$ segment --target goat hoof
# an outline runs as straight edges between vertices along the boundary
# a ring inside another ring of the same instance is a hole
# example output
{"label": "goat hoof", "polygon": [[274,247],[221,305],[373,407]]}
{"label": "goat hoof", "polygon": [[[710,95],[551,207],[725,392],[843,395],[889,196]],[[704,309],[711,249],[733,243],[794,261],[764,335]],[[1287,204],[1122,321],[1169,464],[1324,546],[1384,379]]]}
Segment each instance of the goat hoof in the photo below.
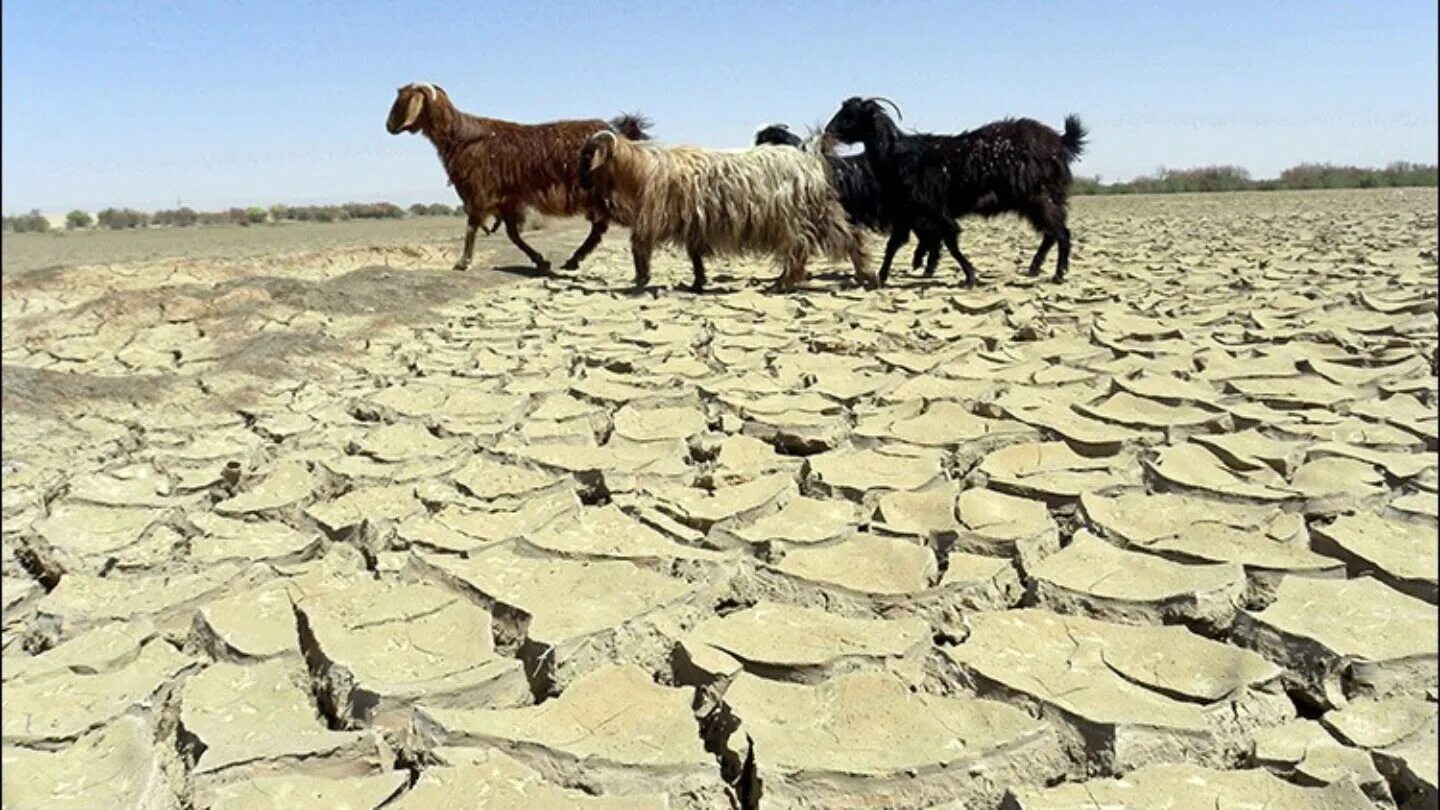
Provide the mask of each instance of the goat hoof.
{"label": "goat hoof", "polygon": [[574,271],[579,269],[579,262],[573,259],[572,259],[565,262],[561,267],[562,270],[569,271]]}
{"label": "goat hoof", "polygon": [[465,262],[457,262],[452,268],[452,270],[457,271],[466,271],[469,265]]}
{"label": "goat hoof", "polygon": [[551,272],[551,266],[549,262],[544,260],[540,260],[535,263],[536,268],[539,272],[546,273]]}

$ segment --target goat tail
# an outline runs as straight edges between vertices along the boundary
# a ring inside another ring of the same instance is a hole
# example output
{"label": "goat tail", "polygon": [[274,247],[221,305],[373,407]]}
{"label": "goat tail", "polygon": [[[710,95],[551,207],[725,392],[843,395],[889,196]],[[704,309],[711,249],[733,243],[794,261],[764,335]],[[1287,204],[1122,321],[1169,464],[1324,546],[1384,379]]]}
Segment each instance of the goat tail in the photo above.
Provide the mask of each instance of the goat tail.
{"label": "goat tail", "polygon": [[1075,160],[1083,153],[1088,133],[1081,123],[1078,115],[1072,114],[1065,118],[1062,142],[1068,158],[1067,162]]}
{"label": "goat tail", "polygon": [[652,121],[638,111],[634,113],[623,113],[611,119],[609,123],[612,129],[616,132],[631,140],[648,140],[650,136],[647,130],[653,125]]}

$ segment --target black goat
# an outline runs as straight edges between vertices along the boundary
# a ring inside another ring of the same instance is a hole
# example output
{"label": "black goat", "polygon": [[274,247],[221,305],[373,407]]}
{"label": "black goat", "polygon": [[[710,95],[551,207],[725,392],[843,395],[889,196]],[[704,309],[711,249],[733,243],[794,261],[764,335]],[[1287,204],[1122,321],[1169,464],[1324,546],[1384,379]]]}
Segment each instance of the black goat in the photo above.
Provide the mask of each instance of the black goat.
{"label": "black goat", "polygon": [[[843,208],[854,225],[872,230],[889,232],[892,224],[881,203],[881,190],[879,182],[864,156],[836,156],[826,151],[826,159]],[[938,232],[921,232],[917,230],[917,246],[911,266],[918,269],[924,261],[929,271],[927,275],[933,274],[933,267],[938,262],[941,238]],[[760,129],[755,135],[755,145],[781,145],[801,147],[805,141],[782,123],[775,123]]]}
{"label": "black goat", "polygon": [[879,277],[883,284],[895,252],[908,239],[910,229],[938,229],[946,246],[966,274],[966,287],[975,285],[975,268],[959,250],[957,218],[974,213],[986,217],[1012,211],[1026,218],[1043,238],[1027,272],[1037,275],[1051,247],[1059,243],[1055,282],[1062,281],[1068,268],[1071,238],[1067,223],[1067,201],[1072,178],[1069,166],[1083,151],[1086,133],[1076,115],[1066,117],[1064,134],[1032,119],[1007,119],[956,135],[903,134],[874,98],[853,97],[845,101],[826,127],[825,134],[845,143],[864,143],[865,154],[882,187],[882,200],[894,220]]}

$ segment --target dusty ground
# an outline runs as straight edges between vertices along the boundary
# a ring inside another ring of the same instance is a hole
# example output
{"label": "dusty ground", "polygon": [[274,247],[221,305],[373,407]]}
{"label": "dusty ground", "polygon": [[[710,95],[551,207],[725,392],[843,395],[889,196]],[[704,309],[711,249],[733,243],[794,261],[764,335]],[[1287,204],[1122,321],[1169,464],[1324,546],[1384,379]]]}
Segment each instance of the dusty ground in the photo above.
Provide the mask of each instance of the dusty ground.
{"label": "dusty ground", "polygon": [[356,220],[326,224],[287,223],[277,226],[225,226],[196,229],[155,228],[132,231],[97,230],[40,234],[6,235],[3,248],[3,273],[6,281],[39,270],[100,263],[108,264],[180,257],[212,259],[251,258],[320,250],[341,250],[362,246],[393,246],[451,240],[464,223],[458,216],[396,220]]}
{"label": "dusty ground", "polygon": [[[4,808],[485,807],[729,808],[1435,807],[1437,650],[1436,199],[1433,190],[1077,200],[1073,279],[1062,287],[1018,275],[1036,241],[1015,222],[969,223],[964,238],[983,285],[964,291],[950,262],[932,283],[900,271],[879,294],[849,289],[843,268],[817,268],[811,291],[781,298],[757,292],[774,272],[761,263],[715,263],[713,295],[677,293],[689,270],[678,254],[657,261],[658,292],[632,298],[625,234],[613,233],[583,272],[549,279],[526,271],[500,235],[483,239],[471,273],[448,271],[459,245],[458,220],[5,239],[4,296]],[[557,265],[582,234],[572,225],[533,235]]]}

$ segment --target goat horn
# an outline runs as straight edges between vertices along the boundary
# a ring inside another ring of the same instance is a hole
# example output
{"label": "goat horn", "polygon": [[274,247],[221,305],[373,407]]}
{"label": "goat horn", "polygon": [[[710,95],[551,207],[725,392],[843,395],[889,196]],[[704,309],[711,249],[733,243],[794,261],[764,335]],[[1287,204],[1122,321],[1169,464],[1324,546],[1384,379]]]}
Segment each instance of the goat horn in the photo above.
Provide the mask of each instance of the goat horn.
{"label": "goat horn", "polygon": [[897,120],[903,121],[903,115],[900,110],[900,108],[892,101],[884,97],[871,97],[867,100],[883,102],[889,105],[897,114]]}

